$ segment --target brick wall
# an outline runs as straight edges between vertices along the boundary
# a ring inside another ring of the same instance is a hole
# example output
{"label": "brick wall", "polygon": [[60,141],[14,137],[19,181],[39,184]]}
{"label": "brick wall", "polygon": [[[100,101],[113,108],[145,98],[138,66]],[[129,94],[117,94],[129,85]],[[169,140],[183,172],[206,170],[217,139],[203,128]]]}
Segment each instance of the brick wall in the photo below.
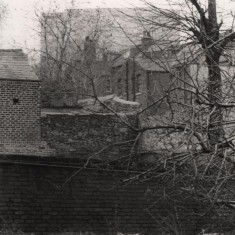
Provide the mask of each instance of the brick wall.
{"label": "brick wall", "polygon": [[[116,94],[123,99],[127,99],[131,101],[135,101],[141,104],[142,107],[145,108],[152,104],[162,97],[164,93],[169,87],[171,80],[170,74],[164,71],[159,67],[159,71],[149,71],[142,68],[138,63],[134,63],[133,60],[129,60],[123,67],[119,67],[113,70],[113,75],[114,73],[112,84],[113,84],[112,88],[115,94]],[[158,113],[160,114],[168,108],[165,104],[158,105],[160,104],[158,102],[154,110],[153,106],[151,109],[152,113]],[[134,72],[135,74],[134,79],[133,78]]]}
{"label": "brick wall", "polygon": [[150,232],[156,230],[156,224],[148,215],[144,210],[148,205],[147,199],[145,193],[150,184],[139,183],[123,186],[121,181],[129,176],[122,172],[116,172],[88,170],[82,171],[71,179],[68,183],[63,186],[64,183],[77,169],[62,167],[4,164],[0,164],[0,189],[1,193],[0,202],[0,211],[1,225],[10,228],[15,228],[25,232],[32,232],[36,234],[43,234],[68,231],[92,231],[96,234],[109,234],[117,232],[144,233]]}
{"label": "brick wall", "polygon": [[40,141],[40,97],[39,82],[19,81],[0,80],[0,101],[1,99],[0,107],[1,105],[0,112],[0,144],[5,143],[34,143]]}
{"label": "brick wall", "polygon": [[[121,119],[112,114],[94,114],[84,115],[64,113],[44,113],[41,119],[41,130],[42,140],[46,142],[49,146],[51,148],[56,150],[56,155],[64,157],[68,156],[73,157],[86,158],[92,154],[96,154],[95,159],[100,159],[104,160],[112,156],[113,158],[123,156],[129,153],[136,137],[138,133],[132,130],[120,120]],[[125,121],[134,127],[138,125],[136,117],[133,114],[125,117],[121,116]],[[96,153],[98,152],[104,149],[106,149],[99,154]]]}
{"label": "brick wall", "polygon": [[[203,215],[201,213],[197,214],[199,206],[192,197],[187,198],[179,193],[177,201],[177,195],[175,195],[175,200],[171,200],[165,195],[170,195],[170,188],[160,184],[156,178],[139,180],[135,182],[123,184],[123,182],[138,172],[127,173],[126,171],[116,170],[81,169],[74,164],[65,163],[64,165],[60,165],[55,162],[52,164],[45,159],[41,158],[41,162],[26,164],[7,163],[6,159],[0,163],[0,228],[13,228],[24,232],[38,234],[51,234],[69,232],[76,232],[77,235],[81,232],[91,232],[96,235],[102,234],[117,235],[117,231],[126,234],[157,234],[161,235],[174,234],[178,225],[181,230],[180,234],[185,235],[193,235],[197,234],[203,226],[211,225],[216,228],[222,220],[222,214],[218,215],[211,211]],[[195,213],[188,213],[188,210],[195,206]],[[229,222],[234,226],[234,220],[229,213],[230,218]],[[183,202],[181,197],[183,197],[185,204],[180,205],[179,202]]]}

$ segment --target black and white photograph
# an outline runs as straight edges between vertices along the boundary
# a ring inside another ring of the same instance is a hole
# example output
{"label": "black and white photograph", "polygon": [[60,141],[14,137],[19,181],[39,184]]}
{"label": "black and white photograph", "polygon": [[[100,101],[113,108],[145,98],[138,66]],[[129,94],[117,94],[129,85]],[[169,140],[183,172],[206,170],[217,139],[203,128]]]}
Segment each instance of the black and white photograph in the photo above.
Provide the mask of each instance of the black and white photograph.
{"label": "black and white photograph", "polygon": [[0,0],[0,235],[235,235],[235,0]]}

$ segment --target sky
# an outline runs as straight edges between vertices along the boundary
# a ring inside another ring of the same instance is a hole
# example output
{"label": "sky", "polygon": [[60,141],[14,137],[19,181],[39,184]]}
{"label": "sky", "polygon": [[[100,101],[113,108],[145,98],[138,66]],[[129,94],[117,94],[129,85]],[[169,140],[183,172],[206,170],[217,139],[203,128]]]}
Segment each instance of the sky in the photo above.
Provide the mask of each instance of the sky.
{"label": "sky", "polygon": [[[26,51],[26,48],[31,49],[35,47],[39,47],[38,27],[36,21],[35,12],[43,11],[47,11],[51,9],[56,7],[58,11],[62,11],[67,8],[71,7],[70,0],[0,0],[6,6],[6,13],[4,18],[0,24],[0,48],[22,48]],[[129,7],[137,6],[140,7],[144,5],[140,0],[74,0],[74,6],[77,8],[114,7],[112,8]],[[226,11],[228,13],[232,10],[235,14],[235,0],[217,0],[218,5],[218,9],[221,13]],[[159,6],[165,7],[167,0],[151,0]],[[180,1],[182,0],[175,0]],[[207,0],[200,0],[205,1]]]}
{"label": "sky", "polygon": [[[62,11],[67,8],[71,8],[71,0],[0,0],[0,4],[2,1],[6,6],[6,16],[0,25],[0,48],[25,47],[31,47],[36,43],[35,41],[37,37],[37,25],[36,21],[35,12],[39,12],[46,11],[56,8],[57,11]],[[84,8],[107,7],[132,7],[133,5],[138,6],[144,5],[136,0],[75,0],[73,5],[77,8]]]}

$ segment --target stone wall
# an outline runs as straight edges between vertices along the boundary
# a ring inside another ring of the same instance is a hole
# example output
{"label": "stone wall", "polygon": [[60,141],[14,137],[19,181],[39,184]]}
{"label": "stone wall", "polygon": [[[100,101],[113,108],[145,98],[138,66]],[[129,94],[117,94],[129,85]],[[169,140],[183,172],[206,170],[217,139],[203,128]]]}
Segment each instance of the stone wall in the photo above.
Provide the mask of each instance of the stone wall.
{"label": "stone wall", "polygon": [[0,121],[0,144],[5,143],[34,143],[40,141],[40,89],[39,91],[40,82],[30,81],[18,81],[0,80],[0,98],[1,102]]}
{"label": "stone wall", "polygon": [[[131,114],[126,116],[122,115],[120,118],[112,114],[87,114],[83,115],[76,113],[53,113],[48,112],[43,114],[41,121],[42,140],[46,142],[50,148],[56,150],[56,156],[67,157],[74,157],[85,158],[94,155],[93,159],[99,159],[104,160],[111,157],[114,158],[123,156],[129,153],[136,137],[138,133],[129,128],[125,123],[127,123],[135,128],[137,127],[138,123],[135,115]],[[100,152],[100,154],[96,153]]]}

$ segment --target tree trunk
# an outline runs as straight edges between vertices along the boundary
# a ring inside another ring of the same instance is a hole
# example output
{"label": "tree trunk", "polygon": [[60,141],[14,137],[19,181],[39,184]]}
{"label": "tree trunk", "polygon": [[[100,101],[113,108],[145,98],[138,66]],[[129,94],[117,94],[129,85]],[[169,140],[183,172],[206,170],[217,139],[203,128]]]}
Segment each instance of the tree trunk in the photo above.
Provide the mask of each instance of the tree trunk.
{"label": "tree trunk", "polygon": [[208,68],[208,97],[211,104],[210,109],[208,132],[209,142],[212,147],[221,142],[223,138],[224,134],[222,123],[223,121],[223,115],[221,107],[217,104],[221,102],[222,94],[222,82],[220,69],[219,62],[221,54],[221,48],[216,43],[220,37],[219,32],[219,28],[217,20],[216,4],[216,0],[208,0],[208,21],[206,29],[207,33],[206,34],[206,41],[205,45],[206,55],[206,61]]}
{"label": "tree trunk", "polygon": [[215,146],[218,143],[222,141],[224,134],[222,123],[223,121],[223,115],[221,107],[217,104],[221,102],[222,94],[222,82],[219,64],[219,60],[220,56],[218,54],[217,56],[207,55],[206,60],[208,67],[208,97],[210,101],[211,104],[210,109],[209,124],[208,131],[209,142],[211,146]]}

